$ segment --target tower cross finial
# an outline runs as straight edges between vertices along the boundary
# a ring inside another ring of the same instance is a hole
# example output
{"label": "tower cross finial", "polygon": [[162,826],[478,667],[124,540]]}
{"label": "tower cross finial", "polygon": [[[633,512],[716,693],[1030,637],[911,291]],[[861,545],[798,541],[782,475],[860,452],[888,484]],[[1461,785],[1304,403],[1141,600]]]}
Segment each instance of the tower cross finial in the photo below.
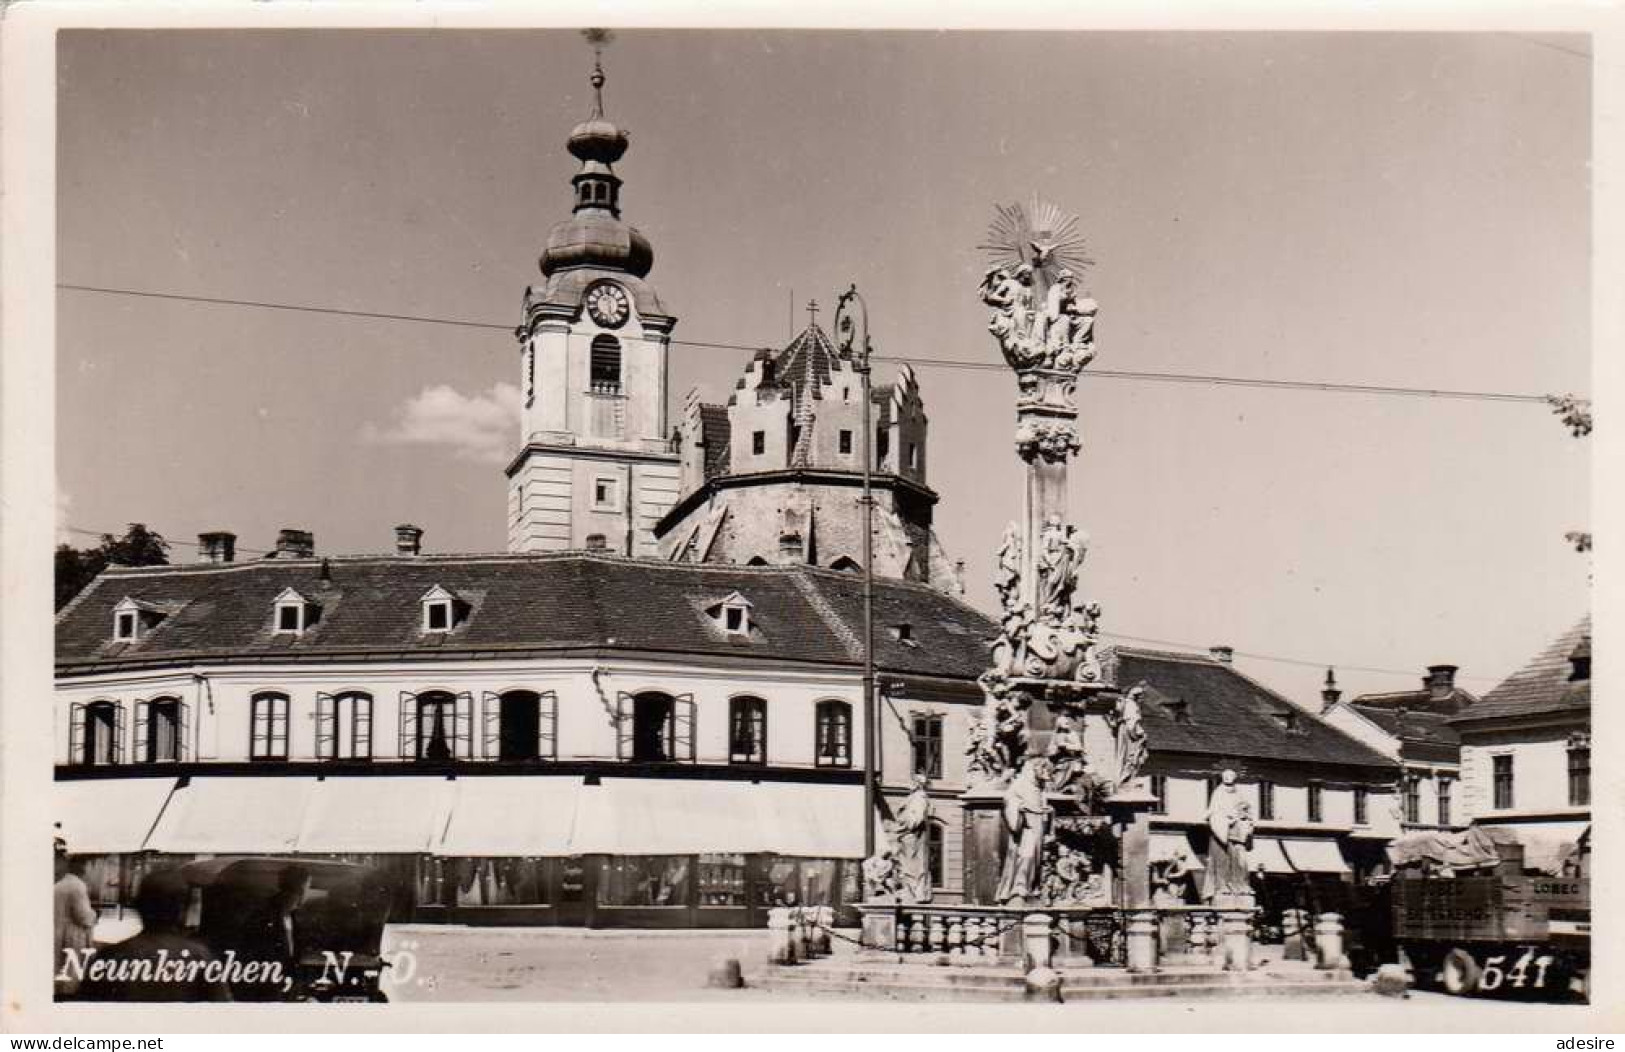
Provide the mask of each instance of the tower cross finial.
{"label": "tower cross finial", "polygon": [[602,49],[613,39],[613,34],[610,30],[599,28],[589,28],[581,31],[583,36],[593,49],[595,58],[594,69],[590,79],[594,92],[594,103],[591,117],[601,119],[603,115],[602,89],[605,79],[601,64]]}
{"label": "tower cross finial", "polygon": [[807,305],[807,309],[809,316],[809,326],[816,325],[816,317],[820,307],[816,299],[810,299]]}

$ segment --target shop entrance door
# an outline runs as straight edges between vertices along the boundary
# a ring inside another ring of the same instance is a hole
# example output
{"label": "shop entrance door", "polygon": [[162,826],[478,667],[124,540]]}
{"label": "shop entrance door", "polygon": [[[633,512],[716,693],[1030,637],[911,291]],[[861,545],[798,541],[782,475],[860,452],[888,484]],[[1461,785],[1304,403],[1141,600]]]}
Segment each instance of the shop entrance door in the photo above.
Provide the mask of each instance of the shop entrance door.
{"label": "shop entrance door", "polygon": [[591,924],[597,889],[597,874],[601,859],[585,856],[571,856],[557,860],[556,921],[559,926],[583,927]]}

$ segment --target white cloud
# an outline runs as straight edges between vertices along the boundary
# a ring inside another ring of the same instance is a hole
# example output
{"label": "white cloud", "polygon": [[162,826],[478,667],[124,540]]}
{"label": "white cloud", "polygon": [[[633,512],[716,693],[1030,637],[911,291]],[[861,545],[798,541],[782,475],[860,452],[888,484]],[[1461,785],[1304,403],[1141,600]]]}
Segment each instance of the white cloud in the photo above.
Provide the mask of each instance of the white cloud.
{"label": "white cloud", "polygon": [[415,444],[447,447],[461,458],[501,464],[515,453],[520,422],[520,392],[516,385],[498,382],[487,392],[469,396],[445,385],[429,386],[395,410],[393,423],[384,429],[368,422],[362,429],[362,441],[386,444]]}

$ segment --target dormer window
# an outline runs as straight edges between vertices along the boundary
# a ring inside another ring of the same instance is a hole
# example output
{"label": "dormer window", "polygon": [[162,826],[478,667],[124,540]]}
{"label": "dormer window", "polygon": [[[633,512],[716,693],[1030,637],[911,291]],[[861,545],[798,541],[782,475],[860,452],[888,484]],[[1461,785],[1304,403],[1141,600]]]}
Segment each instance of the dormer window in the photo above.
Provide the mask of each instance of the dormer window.
{"label": "dormer window", "polygon": [[1591,677],[1591,644],[1590,637],[1585,637],[1570,654],[1571,671],[1569,678],[1571,682],[1588,681]]}
{"label": "dormer window", "polygon": [[421,600],[422,610],[422,630],[427,633],[442,633],[451,631],[459,624],[461,612],[467,607],[456,595],[443,587],[437,585],[424,595]]}
{"label": "dormer window", "polygon": [[143,639],[160,624],[169,611],[163,607],[127,597],[114,606],[113,636],[115,641],[129,643]]}
{"label": "dormer window", "polygon": [[751,631],[751,616],[752,604],[736,591],[725,598],[707,608],[707,612],[717,626],[728,635],[747,639]]}
{"label": "dormer window", "polygon": [[318,617],[319,606],[292,588],[288,588],[278,595],[274,602],[275,631],[280,634],[301,635],[314,624]]}
{"label": "dormer window", "polygon": [[920,644],[913,638],[912,625],[903,621],[892,626],[893,637],[899,642],[907,646],[916,647]]}

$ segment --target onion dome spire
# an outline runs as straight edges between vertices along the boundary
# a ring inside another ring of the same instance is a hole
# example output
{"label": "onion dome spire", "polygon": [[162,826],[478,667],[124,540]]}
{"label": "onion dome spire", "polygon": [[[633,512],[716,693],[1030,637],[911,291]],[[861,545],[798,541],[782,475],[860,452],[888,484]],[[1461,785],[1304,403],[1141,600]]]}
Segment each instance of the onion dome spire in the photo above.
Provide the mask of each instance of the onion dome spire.
{"label": "onion dome spire", "polygon": [[576,193],[572,218],[554,226],[539,265],[544,275],[575,267],[596,267],[645,276],[652,267],[652,250],[645,236],[620,220],[619,191],[622,183],[611,167],[624,155],[630,141],[626,132],[604,116],[602,90],[606,79],[600,61],[596,59],[590,81],[595,95],[590,117],[573,128],[566,147],[582,164],[572,181]]}

